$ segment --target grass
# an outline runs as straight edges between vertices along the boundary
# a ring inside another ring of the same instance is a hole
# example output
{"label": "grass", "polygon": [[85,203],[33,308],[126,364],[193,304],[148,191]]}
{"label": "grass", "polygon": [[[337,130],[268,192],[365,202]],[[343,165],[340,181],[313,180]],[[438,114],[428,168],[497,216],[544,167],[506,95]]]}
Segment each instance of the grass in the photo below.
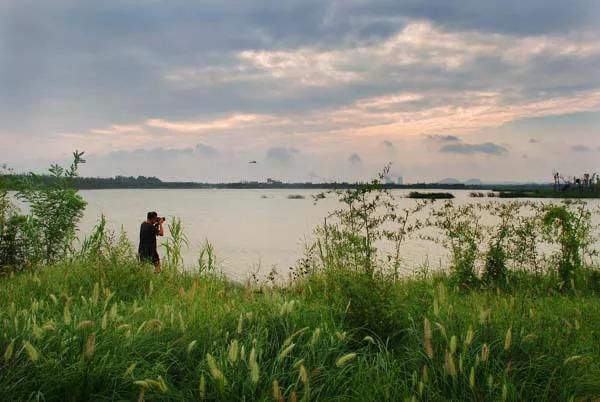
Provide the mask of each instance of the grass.
{"label": "grass", "polygon": [[116,263],[75,261],[0,279],[0,400],[64,401],[89,400],[153,400],[171,401],[194,400],[354,400],[358,401],[447,400],[598,400],[600,393],[600,299],[593,289],[582,288],[568,295],[545,290],[538,278],[523,277],[510,291],[455,292],[444,277],[385,282],[348,272],[329,272],[302,279],[287,288],[252,288],[236,285],[216,276],[164,272],[160,276],[132,261]]}

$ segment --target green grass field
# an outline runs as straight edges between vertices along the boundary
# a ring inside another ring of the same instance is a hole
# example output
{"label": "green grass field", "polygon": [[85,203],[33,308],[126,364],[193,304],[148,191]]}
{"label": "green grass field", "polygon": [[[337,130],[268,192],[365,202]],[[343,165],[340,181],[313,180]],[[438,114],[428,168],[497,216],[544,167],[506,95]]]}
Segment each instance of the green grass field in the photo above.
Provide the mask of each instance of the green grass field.
{"label": "green grass field", "polygon": [[0,401],[146,400],[151,401],[238,400],[290,401],[309,400],[367,401],[442,400],[580,401],[600,399],[600,299],[595,291],[584,286],[566,295],[537,286],[544,278],[520,278],[509,291],[485,290],[458,293],[444,278],[399,281],[394,283],[373,279],[360,274],[333,271],[303,279],[284,289],[236,285],[217,277],[165,272],[159,276],[133,262],[91,262],[73,262],[46,268],[35,274],[26,273],[0,279]]}

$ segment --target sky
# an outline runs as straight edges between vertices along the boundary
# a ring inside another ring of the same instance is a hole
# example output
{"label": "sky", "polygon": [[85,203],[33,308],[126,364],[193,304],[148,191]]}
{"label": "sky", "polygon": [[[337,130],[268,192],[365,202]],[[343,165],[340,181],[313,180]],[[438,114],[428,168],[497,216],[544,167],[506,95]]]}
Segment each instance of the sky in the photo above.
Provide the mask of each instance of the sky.
{"label": "sky", "polygon": [[145,175],[170,180],[190,180],[207,182],[274,179],[292,181],[367,180],[391,162],[391,178],[403,177],[405,182],[437,181],[448,177],[489,181],[551,181],[553,169],[570,176],[600,171],[600,0],[428,0],[248,0],[214,1],[105,0],[96,2],[76,0],[1,0],[0,11],[0,161],[20,171],[38,171],[53,162],[67,163],[73,150],[85,150],[87,162],[80,172],[84,176]]}

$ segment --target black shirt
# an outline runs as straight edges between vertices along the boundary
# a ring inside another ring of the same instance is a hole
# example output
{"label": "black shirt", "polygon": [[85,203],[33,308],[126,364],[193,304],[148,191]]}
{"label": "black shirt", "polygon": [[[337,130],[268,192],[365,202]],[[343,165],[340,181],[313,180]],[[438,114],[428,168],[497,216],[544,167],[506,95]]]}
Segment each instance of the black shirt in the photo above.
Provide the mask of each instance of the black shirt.
{"label": "black shirt", "polygon": [[158,225],[150,224],[152,223],[143,222],[140,227],[140,240],[139,245],[138,252],[140,259],[149,259],[154,260],[158,257],[157,250],[157,236],[159,232],[159,228]]}

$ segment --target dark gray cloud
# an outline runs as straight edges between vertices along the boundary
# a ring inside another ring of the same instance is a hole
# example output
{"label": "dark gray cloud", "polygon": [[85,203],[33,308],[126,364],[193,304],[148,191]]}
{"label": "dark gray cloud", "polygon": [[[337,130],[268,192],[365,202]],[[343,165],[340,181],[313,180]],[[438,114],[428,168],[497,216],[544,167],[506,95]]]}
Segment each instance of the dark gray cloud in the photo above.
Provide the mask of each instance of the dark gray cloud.
{"label": "dark gray cloud", "polygon": [[185,156],[193,157],[194,156],[200,156],[217,155],[219,151],[203,144],[199,144],[193,148],[168,148],[158,147],[150,149],[137,149],[129,151],[117,151],[111,152],[105,155],[100,155],[90,154],[89,160],[93,160],[102,157],[114,157],[126,159],[127,157],[144,159],[148,159],[154,162],[160,161],[161,159],[174,157]]}
{"label": "dark gray cloud", "polygon": [[393,143],[392,142],[388,140],[384,140],[382,143],[384,147],[391,149],[394,149],[395,147]]}
{"label": "dark gray cloud", "polygon": [[541,142],[539,139],[534,138],[530,138],[529,141],[530,144],[537,144]]}
{"label": "dark gray cloud", "polygon": [[203,156],[209,157],[213,157],[219,154],[219,152],[216,148],[200,143],[196,145],[195,150],[197,153]]}
{"label": "dark gray cloud", "polygon": [[579,144],[571,147],[571,150],[574,152],[588,152],[592,150],[589,146]]}
{"label": "dark gray cloud", "polygon": [[443,25],[451,29],[472,29],[513,34],[538,34],[552,32],[565,32],[582,27],[597,29],[597,23],[600,12],[600,5],[594,0],[576,0],[566,3],[561,0],[529,0],[525,2],[519,0],[495,1],[460,0],[451,2],[442,0],[436,0],[424,2],[417,0],[399,1],[389,0],[384,1],[366,2],[357,8],[369,15],[406,16],[431,20]]}
{"label": "dark gray cloud", "polygon": [[281,163],[290,163],[294,156],[300,152],[296,148],[272,147],[267,150],[266,155],[267,159]]}
{"label": "dark gray cloud", "polygon": [[508,150],[504,147],[500,145],[489,142],[485,142],[487,143],[475,144],[459,143],[453,144],[449,144],[442,147],[440,151],[444,153],[467,154],[486,154],[498,156],[503,155],[508,153]]}
{"label": "dark gray cloud", "polygon": [[352,164],[361,164],[362,162],[362,158],[356,153],[352,153],[348,159],[348,161]]}
{"label": "dark gray cloud", "polygon": [[329,182],[334,181],[333,179],[329,179],[322,176],[316,172],[314,171],[309,171],[307,175],[309,180],[315,180],[321,182]]}
{"label": "dark gray cloud", "polygon": [[454,135],[442,135],[432,134],[428,134],[424,136],[427,140],[437,142],[443,143],[452,142],[460,142],[461,140],[460,138]]}
{"label": "dark gray cloud", "polygon": [[180,149],[172,148],[159,148],[147,149],[139,149],[131,151],[116,151],[112,154],[117,155],[139,155],[145,157],[154,158],[154,160],[158,160],[161,158],[169,156],[188,155],[194,155],[194,148],[184,148]]}

